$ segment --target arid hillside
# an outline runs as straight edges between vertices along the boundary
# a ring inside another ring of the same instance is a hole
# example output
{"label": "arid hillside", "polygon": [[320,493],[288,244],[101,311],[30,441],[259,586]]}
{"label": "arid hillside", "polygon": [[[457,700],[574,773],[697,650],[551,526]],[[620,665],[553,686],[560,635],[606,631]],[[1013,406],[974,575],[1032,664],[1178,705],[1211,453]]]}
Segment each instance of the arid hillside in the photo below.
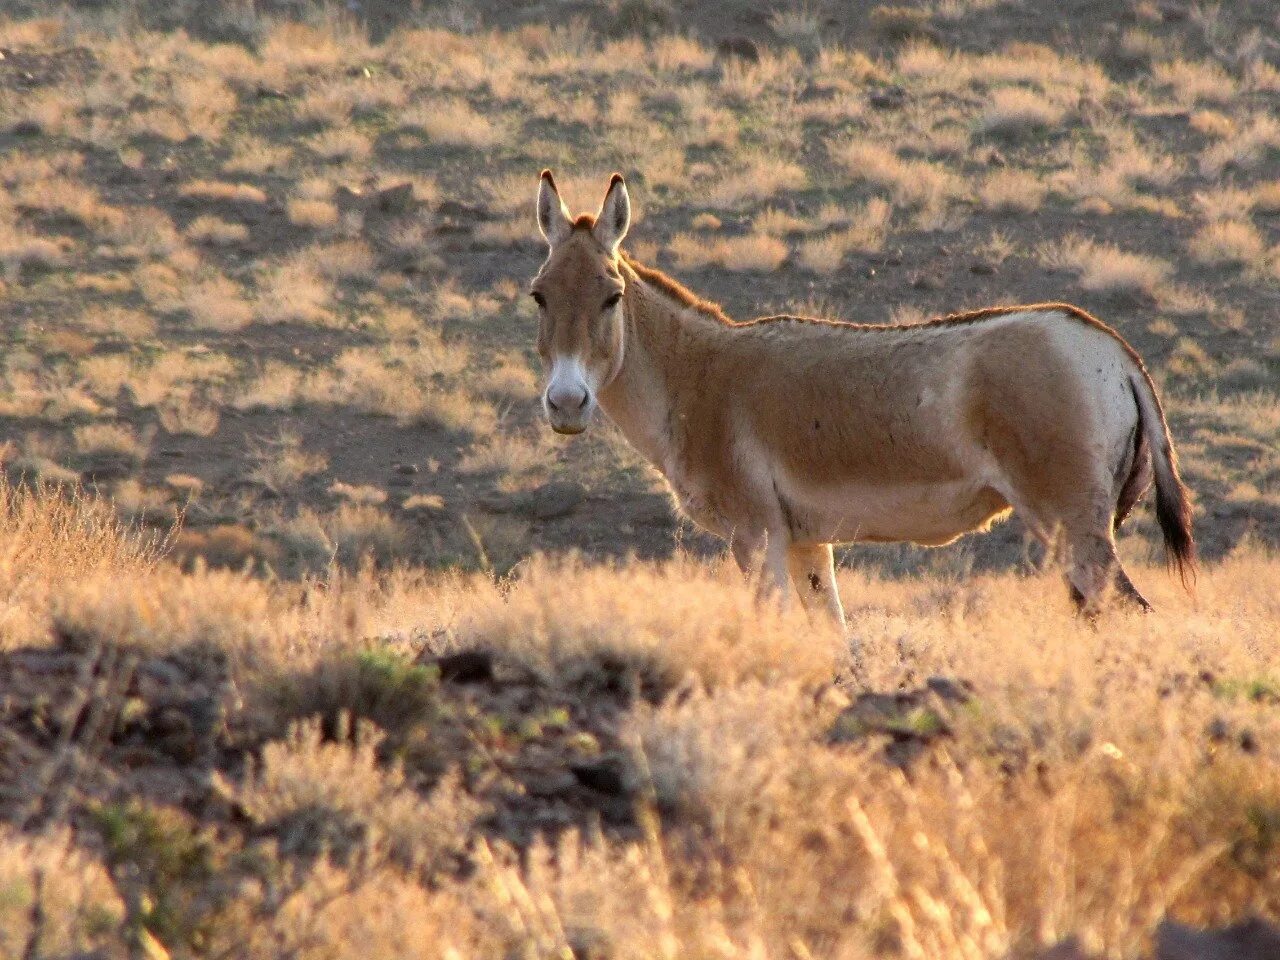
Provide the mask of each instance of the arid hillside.
{"label": "arid hillside", "polygon": [[[660,0],[320,4],[297,0],[9,2],[0,24],[0,959],[92,960],[1239,960],[1280,956],[1280,169],[1280,16],[1271,2],[968,0],[676,4]],[[763,602],[714,541],[677,521],[656,476],[607,424],[569,441],[539,419],[534,307],[525,291],[545,252],[533,219],[538,170],[549,165],[577,209],[594,210],[611,170],[625,173],[636,209],[627,249],[743,318],[777,311],[901,325],[985,304],[1070,300],[1114,325],[1145,357],[1166,401],[1206,560],[1191,593],[1161,566],[1149,506],[1131,518],[1119,550],[1155,614],[1110,611],[1086,623],[1015,521],[938,551],[887,545],[846,550],[838,577],[850,622],[845,633]]]}
{"label": "arid hillside", "polygon": [[[9,477],[85,483],[114,498],[123,516],[163,526],[184,514],[178,553],[237,568],[248,561],[287,577],[362,558],[504,570],[536,549],[665,557],[677,543],[704,555],[717,547],[677,524],[653,475],[607,430],[567,443],[537,423],[534,309],[524,289],[543,256],[531,209],[538,169],[554,166],[577,207],[594,210],[609,170],[627,174],[638,213],[629,252],[678,276],[740,319],[777,310],[898,324],[992,303],[1073,300],[1117,327],[1148,359],[1166,393],[1211,558],[1247,537],[1280,538],[1277,377],[1280,367],[1280,81],[1269,5],[946,3],[914,7],[804,4],[763,15],[645,3],[426,8],[391,18],[392,4],[352,13],[228,3],[95,5],[0,24],[0,264],[3,268],[0,434]],[[855,555],[890,570],[1007,567],[1028,557],[1017,524],[944,551],[874,550]]]}

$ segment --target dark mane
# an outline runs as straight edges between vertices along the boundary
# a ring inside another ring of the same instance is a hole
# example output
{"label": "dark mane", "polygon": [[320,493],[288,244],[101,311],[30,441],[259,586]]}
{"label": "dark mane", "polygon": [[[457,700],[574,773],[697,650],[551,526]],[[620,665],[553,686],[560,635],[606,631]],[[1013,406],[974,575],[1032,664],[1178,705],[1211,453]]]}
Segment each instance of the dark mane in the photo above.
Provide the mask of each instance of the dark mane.
{"label": "dark mane", "polygon": [[681,305],[695,310],[726,325],[733,326],[738,324],[726,315],[719,304],[702,298],[662,271],[641,264],[624,251],[619,251],[619,255],[624,264],[644,281],[662,291]]}
{"label": "dark mane", "polygon": [[771,315],[744,321],[733,321],[716,302],[701,298],[677,281],[660,270],[642,265],[623,252],[619,252],[623,262],[643,280],[669,296],[680,304],[730,327],[749,327],[782,322],[795,322],[844,328],[854,331],[903,331],[969,325],[1020,312],[1059,312],[1104,332],[1116,339],[1141,369],[1145,369],[1140,357],[1118,331],[1081,308],[1064,302],[1045,302],[1030,304],[999,306],[952,313],[927,320],[917,324],[903,325],[855,322],[788,314]]}

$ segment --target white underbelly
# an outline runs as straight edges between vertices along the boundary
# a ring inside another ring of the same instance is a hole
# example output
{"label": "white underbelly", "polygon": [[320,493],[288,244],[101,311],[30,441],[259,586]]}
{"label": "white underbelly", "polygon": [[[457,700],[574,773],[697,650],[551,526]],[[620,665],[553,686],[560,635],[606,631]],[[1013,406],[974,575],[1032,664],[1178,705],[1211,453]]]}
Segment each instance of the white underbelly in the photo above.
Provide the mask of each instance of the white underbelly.
{"label": "white underbelly", "polygon": [[975,477],[952,481],[876,487],[852,484],[821,488],[797,484],[789,493],[788,501],[793,529],[806,538],[821,542],[844,543],[859,541],[909,541],[932,545],[946,543],[967,532],[980,527],[1007,505],[983,478]]}

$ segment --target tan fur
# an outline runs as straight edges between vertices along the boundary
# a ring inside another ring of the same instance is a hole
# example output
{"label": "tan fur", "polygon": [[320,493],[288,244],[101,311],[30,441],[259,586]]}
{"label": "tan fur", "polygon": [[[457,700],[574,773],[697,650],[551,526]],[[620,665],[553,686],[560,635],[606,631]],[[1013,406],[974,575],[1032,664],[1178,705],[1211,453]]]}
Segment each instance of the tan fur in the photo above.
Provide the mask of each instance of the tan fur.
{"label": "tan fur", "polygon": [[[1059,534],[1069,557],[1068,577],[1087,608],[1094,610],[1119,572],[1111,531],[1122,491],[1131,504],[1150,477],[1135,464],[1139,395],[1160,409],[1138,354],[1113,330],[1080,309],[1062,303],[1000,308],[954,315],[907,328],[779,316],[738,323],[670,278],[604,246],[594,217],[549,225],[562,233],[532,287],[544,301],[539,349],[549,366],[556,357],[582,358],[583,382],[630,441],[666,476],[684,512],[697,524],[732,541],[741,563],[763,550],[766,582],[780,587],[789,573],[803,600],[841,615],[831,567],[830,543],[903,540],[943,544],[1014,509],[1046,543]],[[1162,412],[1140,437],[1165,450],[1164,471],[1176,481],[1176,467]],[[620,179],[614,177],[604,206],[611,210],[630,211]],[[601,311],[603,297],[622,286],[621,310]],[[559,195],[542,204],[553,210]]]}

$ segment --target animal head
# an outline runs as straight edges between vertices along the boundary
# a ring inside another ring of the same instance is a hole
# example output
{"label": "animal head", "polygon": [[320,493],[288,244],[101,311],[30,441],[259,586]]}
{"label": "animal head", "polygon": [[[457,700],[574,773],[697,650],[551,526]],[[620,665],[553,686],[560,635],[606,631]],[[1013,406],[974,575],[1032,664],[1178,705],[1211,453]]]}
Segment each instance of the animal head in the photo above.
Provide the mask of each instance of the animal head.
{"label": "animal head", "polygon": [[537,224],[550,249],[547,258],[530,287],[539,312],[537,347],[547,378],[542,405],[554,431],[570,435],[584,431],[594,414],[598,393],[616,377],[622,366],[625,326],[622,303],[625,283],[619,268],[619,247],[630,224],[630,201],[622,176],[613,174],[598,214],[571,217],[560,197],[550,170],[541,173],[537,199]]}

